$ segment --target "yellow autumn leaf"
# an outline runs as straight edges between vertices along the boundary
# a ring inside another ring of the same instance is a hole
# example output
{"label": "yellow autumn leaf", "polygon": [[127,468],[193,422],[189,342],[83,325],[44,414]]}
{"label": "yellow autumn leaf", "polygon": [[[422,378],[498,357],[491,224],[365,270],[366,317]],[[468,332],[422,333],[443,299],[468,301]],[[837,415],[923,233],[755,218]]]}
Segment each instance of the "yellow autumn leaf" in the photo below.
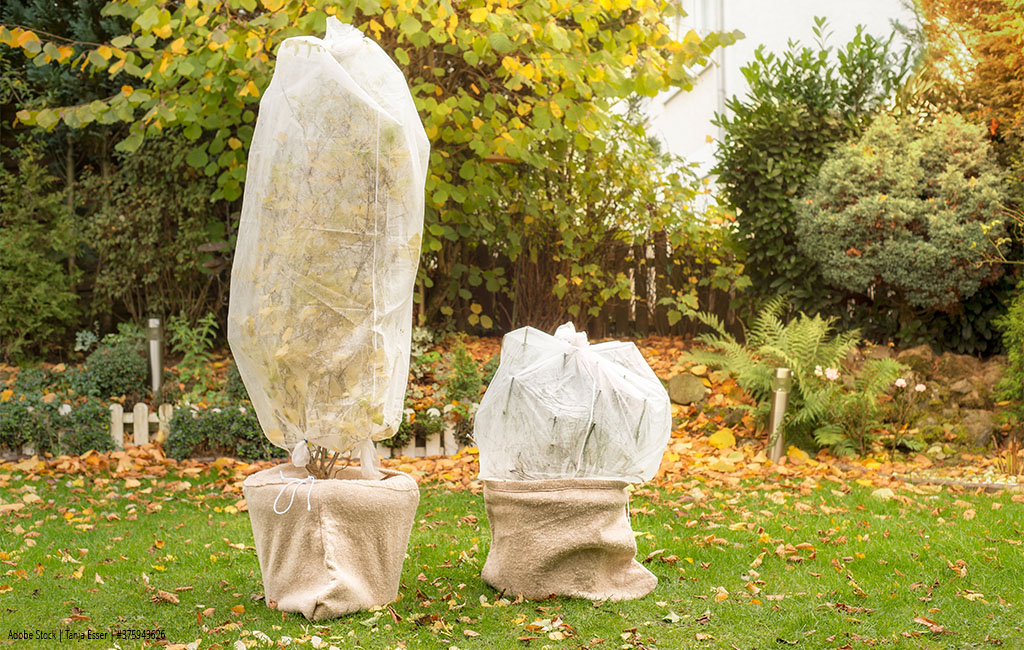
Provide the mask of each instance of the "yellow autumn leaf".
{"label": "yellow autumn leaf", "polygon": [[261,2],[266,9],[271,12],[277,11],[285,4],[285,0],[261,0]]}
{"label": "yellow autumn leaf", "polygon": [[471,22],[478,23],[485,21],[490,12],[488,8],[484,7],[480,7],[475,9],[471,12],[470,17]]}
{"label": "yellow autumn leaf", "polygon": [[171,27],[169,23],[160,26],[153,29],[153,34],[160,38],[167,38],[171,36],[172,31]]}
{"label": "yellow autumn leaf", "polygon": [[112,55],[112,49],[106,45],[102,45],[96,49],[96,53],[101,57],[106,60],[110,59]]}
{"label": "yellow autumn leaf", "polygon": [[171,52],[175,54],[183,54],[187,52],[187,49],[184,45],[184,37],[180,37],[171,42],[170,48]]}
{"label": "yellow autumn leaf", "polygon": [[241,141],[233,137],[228,139],[227,143],[230,148],[234,150],[239,149],[242,145]]}
{"label": "yellow autumn leaf", "polygon": [[251,79],[249,80],[239,92],[238,94],[240,97],[249,96],[258,97],[260,93],[258,89]]}
{"label": "yellow autumn leaf", "polygon": [[798,465],[807,463],[810,459],[809,455],[804,451],[794,446],[790,446],[787,451],[787,455],[791,461]]}
{"label": "yellow autumn leaf", "polygon": [[472,120],[471,124],[474,130],[478,130],[483,124],[483,122],[480,118],[475,116]]}
{"label": "yellow autumn leaf", "polygon": [[39,42],[40,40],[34,32],[30,31],[24,31],[17,35],[14,43],[16,47],[22,47],[31,42]]}
{"label": "yellow autumn leaf", "polygon": [[718,449],[723,449],[735,446],[735,438],[733,433],[730,429],[722,427],[714,434],[708,438],[708,443]]}
{"label": "yellow autumn leaf", "polygon": [[720,586],[716,589],[715,598],[715,602],[723,602],[729,598],[729,592],[725,588]]}

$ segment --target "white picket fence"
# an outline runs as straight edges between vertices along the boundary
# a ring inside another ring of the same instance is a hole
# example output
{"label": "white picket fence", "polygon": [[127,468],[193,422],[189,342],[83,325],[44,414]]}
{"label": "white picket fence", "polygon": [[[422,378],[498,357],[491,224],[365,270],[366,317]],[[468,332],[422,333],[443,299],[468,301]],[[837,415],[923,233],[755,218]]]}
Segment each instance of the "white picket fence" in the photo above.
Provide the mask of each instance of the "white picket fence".
{"label": "white picket fence", "polygon": [[[173,415],[173,407],[169,404],[160,405],[156,412],[150,412],[148,404],[139,402],[128,412],[121,404],[115,403],[110,406],[111,418],[110,431],[116,449],[124,449],[125,439],[125,425],[131,425],[132,444],[138,445],[150,443],[150,425],[155,425],[157,430],[167,434],[170,430],[170,422]],[[396,458],[402,456],[417,458],[438,455],[453,455],[466,446],[457,441],[452,427],[446,426],[442,432],[429,437],[420,445],[414,436],[406,446],[392,449],[377,442],[376,448],[383,458]]]}
{"label": "white picket fence", "polygon": [[416,438],[412,437],[406,446],[392,449],[377,442],[376,449],[383,458],[394,458],[402,456],[417,458],[439,455],[453,455],[467,446],[458,442],[455,436],[453,427],[447,424],[442,432],[426,438],[423,445],[419,446]]}
{"label": "white picket fence", "polygon": [[110,431],[116,449],[124,449],[124,433],[126,424],[131,425],[132,435],[132,443],[136,445],[146,444],[150,442],[150,425],[155,424],[158,431],[169,432],[170,422],[173,415],[173,407],[169,404],[163,404],[159,406],[156,412],[150,412],[148,404],[138,402],[131,411],[126,412],[123,405],[116,403],[110,405],[111,419]]}

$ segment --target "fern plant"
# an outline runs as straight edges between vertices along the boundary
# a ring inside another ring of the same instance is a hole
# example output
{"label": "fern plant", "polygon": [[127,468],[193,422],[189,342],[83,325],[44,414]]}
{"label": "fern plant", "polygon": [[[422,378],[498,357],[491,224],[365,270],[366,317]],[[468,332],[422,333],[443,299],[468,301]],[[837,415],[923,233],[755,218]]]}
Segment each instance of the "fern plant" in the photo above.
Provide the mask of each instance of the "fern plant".
{"label": "fern plant", "polygon": [[[823,413],[821,424],[813,430],[815,442],[822,447],[829,447],[835,454],[840,456],[866,452],[870,443],[878,439],[877,432],[885,428],[884,412],[878,398],[891,387],[896,378],[906,371],[906,366],[891,359],[880,359],[867,361],[860,373],[855,377],[853,390],[848,392],[840,381],[829,381],[826,376],[805,389],[805,396],[813,411]],[[909,439],[905,444],[914,445]]]}
{"label": "fern plant", "polygon": [[766,427],[771,403],[775,367],[786,367],[792,371],[793,381],[783,428],[790,439],[812,438],[820,445],[829,447],[838,454],[846,454],[863,447],[871,430],[880,416],[876,399],[892,382],[903,366],[891,360],[870,361],[855,379],[853,392],[847,391],[840,380],[840,370],[847,355],[860,342],[859,331],[833,332],[834,319],[801,314],[787,323],[781,319],[789,304],[784,297],[776,297],[768,302],[747,329],[746,344],[740,343],[714,314],[696,312],[695,317],[714,331],[696,337],[707,348],[693,351],[684,357],[694,362],[718,368],[735,376],[738,383],[757,403],[753,410],[762,427]]}

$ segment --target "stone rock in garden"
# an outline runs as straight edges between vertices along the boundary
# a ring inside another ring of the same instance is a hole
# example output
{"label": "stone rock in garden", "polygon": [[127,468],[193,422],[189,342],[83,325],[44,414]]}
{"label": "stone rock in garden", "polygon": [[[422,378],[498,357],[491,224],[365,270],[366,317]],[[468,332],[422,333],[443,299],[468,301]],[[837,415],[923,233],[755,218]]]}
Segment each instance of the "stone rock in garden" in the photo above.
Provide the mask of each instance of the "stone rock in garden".
{"label": "stone rock in garden", "polygon": [[702,400],[709,391],[700,378],[689,373],[683,373],[674,376],[669,379],[667,388],[670,399],[676,404],[685,405],[694,404]]}
{"label": "stone rock in garden", "polygon": [[980,380],[988,390],[990,394],[996,383],[1003,377],[1006,361],[1006,357],[1001,355],[990,359],[984,364],[982,369],[978,374]]}
{"label": "stone rock in garden", "polygon": [[908,366],[916,373],[920,376],[925,377],[930,376],[934,367],[935,355],[929,345],[922,345],[904,350],[897,354],[896,360]]}
{"label": "stone rock in garden", "polygon": [[865,357],[861,350],[855,347],[849,350],[846,356],[845,363],[846,366],[851,372],[847,374],[853,374],[857,373],[864,363]]}
{"label": "stone rock in garden", "polygon": [[938,358],[936,364],[936,373],[939,377],[954,381],[960,379],[973,377],[981,371],[982,365],[978,359],[972,356],[952,353],[946,353]]}
{"label": "stone rock in garden", "polygon": [[730,408],[723,414],[721,422],[723,426],[733,426],[741,423],[745,412],[737,408]]}
{"label": "stone rock in garden", "polygon": [[974,390],[973,384],[969,379],[963,378],[965,379],[960,379],[952,383],[949,388],[954,394],[965,395]]}
{"label": "stone rock in garden", "polygon": [[962,424],[965,429],[970,442],[976,446],[981,447],[987,446],[991,441],[995,428],[995,420],[992,412],[980,409],[969,409],[964,412]]}
{"label": "stone rock in garden", "polygon": [[875,345],[865,348],[864,355],[867,359],[874,360],[889,359],[894,357],[894,351],[888,346]]}
{"label": "stone rock in garden", "polygon": [[976,389],[970,392],[961,398],[960,403],[963,408],[970,409],[986,409],[992,406],[988,393],[984,393]]}

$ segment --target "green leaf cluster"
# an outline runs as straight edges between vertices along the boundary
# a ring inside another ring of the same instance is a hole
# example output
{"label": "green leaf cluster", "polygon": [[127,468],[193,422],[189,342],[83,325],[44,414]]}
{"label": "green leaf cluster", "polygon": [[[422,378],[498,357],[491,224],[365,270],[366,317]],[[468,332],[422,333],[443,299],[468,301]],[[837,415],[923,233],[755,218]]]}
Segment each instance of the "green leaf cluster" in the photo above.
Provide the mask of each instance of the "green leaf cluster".
{"label": "green leaf cluster", "polygon": [[726,134],[718,150],[718,162],[715,171],[726,199],[736,210],[739,235],[747,244],[747,265],[755,292],[766,297],[789,293],[797,309],[811,313],[834,310],[843,297],[822,292],[819,271],[797,248],[794,198],[800,196],[831,152],[845,140],[860,133],[898,88],[910,69],[910,49],[898,51],[891,39],[881,40],[858,28],[855,37],[839,49],[827,45],[827,27],[822,19],[816,19],[814,47],[791,42],[785,51],[777,55],[759,47],[752,61],[742,69],[750,89],[745,97],[734,96],[727,101],[728,113],[715,118]]}
{"label": "green leaf cluster", "polygon": [[79,274],[69,262],[67,253],[77,236],[65,205],[63,195],[40,162],[39,152],[31,147],[25,147],[15,170],[0,167],[0,357],[19,358],[31,351],[44,351],[60,342],[77,321],[80,311],[75,290]]}
{"label": "green leaf cluster", "polygon": [[126,403],[133,404],[141,399],[148,391],[149,365],[144,353],[141,338],[127,339],[119,338],[115,335],[108,335],[101,343],[86,359],[84,365],[70,376],[70,386],[75,394],[106,399],[112,397],[126,396]]}
{"label": "green leaf cluster", "polygon": [[[110,412],[104,404],[94,399],[80,400],[70,406],[56,400],[47,402],[42,399],[42,394],[37,392],[18,393],[8,401],[0,401],[0,448],[20,455],[27,447],[37,454],[81,454],[89,450],[104,451],[112,449],[113,443],[110,433]],[[61,412],[62,407],[69,407],[71,411]]]}
{"label": "green leaf cluster", "polygon": [[1018,421],[1024,421],[1024,282],[1017,285],[1017,291],[1010,302],[1007,312],[995,322],[1002,334],[1003,343],[1007,356],[1006,368],[1003,375],[995,387],[997,399],[1010,401],[1012,410]]}
{"label": "green leaf cluster", "polygon": [[194,385],[193,391],[200,393],[212,387],[214,378],[210,364],[212,360],[212,351],[218,325],[214,313],[207,313],[193,324],[183,312],[170,318],[166,324],[172,351],[182,356],[178,366],[183,381]]}

